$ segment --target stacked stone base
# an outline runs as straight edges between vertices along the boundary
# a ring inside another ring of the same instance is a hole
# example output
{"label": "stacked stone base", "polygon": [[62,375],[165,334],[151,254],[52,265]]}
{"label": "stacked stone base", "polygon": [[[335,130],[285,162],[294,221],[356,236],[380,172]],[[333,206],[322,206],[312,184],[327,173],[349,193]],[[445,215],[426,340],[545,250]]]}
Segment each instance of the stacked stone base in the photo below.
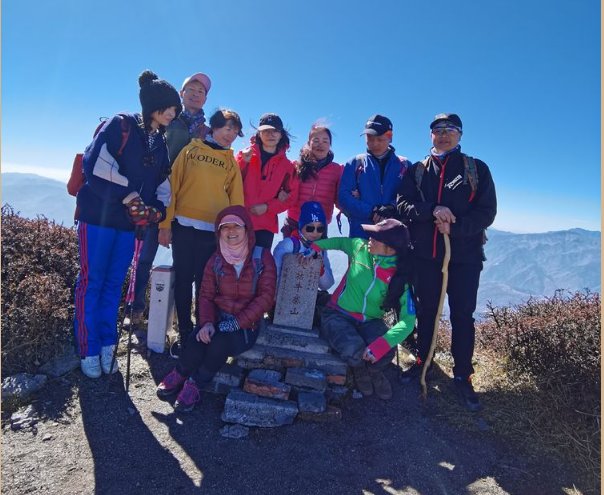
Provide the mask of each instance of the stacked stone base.
{"label": "stacked stone base", "polygon": [[310,421],[332,421],[341,419],[342,413],[338,407],[349,393],[346,363],[332,353],[327,342],[320,338],[316,329],[310,330],[270,325],[260,335],[254,347],[237,358],[236,364],[226,365],[205,390],[217,393],[227,393],[222,419],[226,422],[251,426],[272,427],[292,424],[295,419]]}

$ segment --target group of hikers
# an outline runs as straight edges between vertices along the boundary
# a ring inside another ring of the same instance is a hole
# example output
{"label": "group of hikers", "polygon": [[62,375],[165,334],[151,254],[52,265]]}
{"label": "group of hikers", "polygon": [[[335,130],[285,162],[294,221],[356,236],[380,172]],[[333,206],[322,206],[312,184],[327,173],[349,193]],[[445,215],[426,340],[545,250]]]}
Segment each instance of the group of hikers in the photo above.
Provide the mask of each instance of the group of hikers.
{"label": "group of hikers", "polygon": [[[472,385],[475,311],[486,229],[495,220],[496,190],[486,163],[461,153],[462,121],[457,114],[438,114],[429,125],[432,144],[429,157],[414,164],[394,152],[392,121],[383,115],[372,115],[363,128],[367,149],[342,166],[334,161],[331,130],[323,123],[314,123],[296,161],[287,158],[291,136],[278,115],[268,112],[261,117],[248,146],[235,155],[230,145],[243,134],[241,117],[233,110],[221,108],[206,119],[203,108],[212,85],[209,76],[198,72],[186,78],[179,91],[147,69],[139,77],[141,113],[115,115],[103,125],[82,157],[85,182],[77,194],[80,271],[76,284],[74,329],[83,373],[92,379],[119,371],[113,355],[117,344],[117,320],[123,284],[134,254],[138,257],[132,325],[142,322],[149,274],[159,245],[173,248],[174,290],[179,339],[170,352],[178,364],[160,383],[156,392],[161,398],[176,396],[175,410],[191,411],[200,400],[200,391],[232,355],[236,356],[253,346],[275,304],[277,283],[285,253],[323,259],[317,294],[320,333],[352,369],[355,386],[365,397],[374,394],[385,401],[392,397],[392,386],[383,371],[393,357],[397,346],[417,329],[416,362],[402,374],[405,383],[418,379],[430,349],[441,293],[446,236],[450,241],[447,293],[452,331],[453,383],[466,408],[477,411],[481,405]],[[348,257],[348,269],[332,295],[326,291],[335,283],[327,254],[329,250],[342,250]],[[349,237],[327,237],[335,206],[349,219]],[[389,329],[383,316],[393,310],[396,323]],[[271,253],[274,237],[280,230],[283,238]],[[287,218],[279,230],[278,214],[285,212]],[[142,251],[135,253],[135,238],[142,242]]]}

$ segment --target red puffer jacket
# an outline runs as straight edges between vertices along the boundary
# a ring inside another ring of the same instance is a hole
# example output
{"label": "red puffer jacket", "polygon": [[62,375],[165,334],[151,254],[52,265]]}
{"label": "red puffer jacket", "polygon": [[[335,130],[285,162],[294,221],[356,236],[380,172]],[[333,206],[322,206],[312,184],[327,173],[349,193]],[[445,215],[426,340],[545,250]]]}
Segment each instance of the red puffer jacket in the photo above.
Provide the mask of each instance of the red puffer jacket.
{"label": "red puffer jacket", "polygon": [[301,181],[298,175],[295,176],[295,180],[298,190],[298,201],[294,206],[288,209],[287,215],[297,222],[299,218],[301,205],[308,201],[316,201],[320,203],[326,216],[327,223],[330,223],[333,215],[334,205],[337,205],[338,192],[343,169],[340,164],[333,162],[319,169],[316,176],[305,181]]}
{"label": "red puffer jacket", "polygon": [[[287,158],[285,149],[279,150],[276,155],[270,158],[261,173],[261,153],[259,145],[255,141],[255,136],[250,140],[253,153],[249,163],[245,162],[241,151],[237,154],[236,158],[241,170],[243,181],[245,206],[248,212],[252,206],[259,204],[267,204],[268,210],[262,215],[250,215],[255,230],[267,230],[274,233],[278,233],[278,220],[277,215],[296,204],[298,194],[297,185],[293,179],[294,169],[292,162]],[[281,190],[290,193],[288,198],[284,203],[278,199],[278,195]]]}
{"label": "red puffer jacket", "polygon": [[[219,224],[224,215],[233,214],[244,220],[248,236],[249,253],[238,279],[234,266],[229,264],[220,253],[220,243],[216,252],[210,258],[205,267],[199,298],[199,321],[201,326],[208,322],[218,324],[220,310],[235,316],[241,328],[247,328],[256,329],[258,321],[263,317],[264,313],[270,310],[274,302],[276,289],[276,266],[269,249],[263,249],[261,260],[264,268],[258,277],[256,291],[253,292],[253,277],[256,269],[252,258],[255,241],[255,235],[250,217],[243,206],[231,206],[222,210],[218,215],[215,222],[216,233],[219,237]],[[219,273],[215,272],[218,265]],[[217,263],[216,258],[221,258]]]}

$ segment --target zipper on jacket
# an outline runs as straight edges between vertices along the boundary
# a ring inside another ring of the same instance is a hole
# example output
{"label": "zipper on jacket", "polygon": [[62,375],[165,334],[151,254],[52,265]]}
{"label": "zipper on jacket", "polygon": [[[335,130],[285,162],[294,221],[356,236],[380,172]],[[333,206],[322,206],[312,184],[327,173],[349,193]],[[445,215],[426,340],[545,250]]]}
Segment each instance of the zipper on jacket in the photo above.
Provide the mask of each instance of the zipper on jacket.
{"label": "zipper on jacket", "polygon": [[[437,193],[437,204],[440,204],[443,189],[444,181],[445,168],[449,158],[449,154],[445,159],[440,165],[441,170],[440,171],[439,187]],[[432,256],[434,260],[436,257],[436,247],[437,243],[438,229],[435,224],[434,228],[433,241],[433,249]]]}
{"label": "zipper on jacket", "polygon": [[363,297],[363,301],[362,312],[361,312],[363,319],[363,321],[367,321],[366,315],[367,301],[367,297],[369,293],[370,293],[374,286],[377,278],[377,274],[378,264],[374,262],[373,279],[370,285],[366,291]]}

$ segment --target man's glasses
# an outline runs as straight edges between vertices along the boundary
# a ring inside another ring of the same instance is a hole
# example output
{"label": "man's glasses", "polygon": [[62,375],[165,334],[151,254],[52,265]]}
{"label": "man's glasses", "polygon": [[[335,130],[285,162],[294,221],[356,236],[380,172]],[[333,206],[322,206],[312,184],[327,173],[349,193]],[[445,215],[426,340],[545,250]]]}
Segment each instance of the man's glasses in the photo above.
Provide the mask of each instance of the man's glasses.
{"label": "man's glasses", "polygon": [[436,135],[441,135],[450,134],[456,132],[460,132],[460,128],[453,126],[448,126],[446,127],[436,127],[432,129],[432,133]]}
{"label": "man's glasses", "polygon": [[317,226],[317,227],[310,225],[308,225],[304,227],[304,231],[308,233],[312,233],[315,232],[315,228],[318,233],[324,233],[325,229],[325,227],[321,226]]}

